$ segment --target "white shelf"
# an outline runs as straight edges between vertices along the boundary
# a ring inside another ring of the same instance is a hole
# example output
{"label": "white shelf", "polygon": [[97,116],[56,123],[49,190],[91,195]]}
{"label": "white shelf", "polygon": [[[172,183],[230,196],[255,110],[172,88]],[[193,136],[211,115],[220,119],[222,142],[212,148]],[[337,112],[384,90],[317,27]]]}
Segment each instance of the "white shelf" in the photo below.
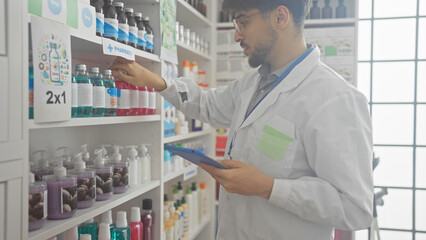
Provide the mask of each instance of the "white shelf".
{"label": "white shelf", "polygon": [[196,132],[192,132],[187,134],[178,135],[170,137],[164,138],[163,143],[171,143],[180,141],[185,140],[186,140],[203,136],[209,135],[211,132],[211,130],[209,129],[207,130],[200,131]]}
{"label": "white shelf", "polygon": [[305,26],[310,27],[308,26],[317,25],[340,25],[355,24],[357,20],[354,18],[340,18],[338,19],[334,18],[332,19],[309,19],[305,20]]}
{"label": "white shelf", "polygon": [[192,240],[196,238],[200,233],[210,222],[211,221],[209,215],[208,217],[207,215],[206,220],[199,225],[198,225],[196,230],[189,233],[189,235],[185,238],[183,239],[188,240]]}
{"label": "white shelf", "polygon": [[188,58],[203,58],[203,59],[211,61],[212,59],[212,57],[207,54],[203,53],[200,51],[183,43],[178,41],[177,43],[178,51],[178,56],[182,56]]}
{"label": "white shelf", "polygon": [[113,195],[111,199],[106,201],[95,202],[94,206],[90,208],[86,209],[78,210],[72,218],[61,220],[48,220],[43,228],[33,232],[29,232],[29,240],[44,240],[50,238],[67,230],[70,228],[99,215],[109,210],[122,204],[139,196],[161,185],[159,181],[152,181],[152,182],[139,186],[135,188],[129,188],[124,194]]}
{"label": "white shelf", "polygon": [[211,27],[213,26],[212,22],[194,8],[188,3],[184,0],[177,0],[177,16],[176,16],[179,23],[184,25],[186,27],[184,28],[198,27],[202,27],[204,26]]}
{"label": "white shelf", "polygon": [[189,172],[193,170],[198,168],[198,166],[193,164],[184,169],[179,171],[175,173],[171,173],[166,175],[163,177],[163,181],[164,183],[181,176],[187,172]]}
{"label": "white shelf", "polygon": [[160,121],[161,118],[160,115],[151,115],[147,116],[143,116],[111,117],[105,117],[83,118],[74,118],[69,121],[62,122],[44,123],[37,123],[33,120],[28,120],[28,128],[31,129],[57,128],[66,127],[88,126],[99,125],[121,124],[132,123],[149,122]]}

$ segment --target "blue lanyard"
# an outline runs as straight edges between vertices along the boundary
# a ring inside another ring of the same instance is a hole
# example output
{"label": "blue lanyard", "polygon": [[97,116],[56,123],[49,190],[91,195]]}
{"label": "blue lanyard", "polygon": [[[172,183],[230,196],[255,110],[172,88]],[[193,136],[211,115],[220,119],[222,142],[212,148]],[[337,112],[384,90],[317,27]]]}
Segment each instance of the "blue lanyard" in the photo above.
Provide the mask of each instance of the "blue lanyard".
{"label": "blue lanyard", "polygon": [[[314,47],[309,48],[304,54],[297,58],[281,76],[277,79],[273,85],[273,86],[268,92],[268,93],[263,96],[250,112],[245,118],[241,125],[245,122],[245,121],[252,113],[264,99],[268,96],[270,92],[286,78],[294,68],[304,60],[314,49]],[[230,155],[234,144],[233,144],[236,133],[236,131],[235,131],[233,136],[231,142],[228,153],[228,155],[231,159],[231,156]]]}

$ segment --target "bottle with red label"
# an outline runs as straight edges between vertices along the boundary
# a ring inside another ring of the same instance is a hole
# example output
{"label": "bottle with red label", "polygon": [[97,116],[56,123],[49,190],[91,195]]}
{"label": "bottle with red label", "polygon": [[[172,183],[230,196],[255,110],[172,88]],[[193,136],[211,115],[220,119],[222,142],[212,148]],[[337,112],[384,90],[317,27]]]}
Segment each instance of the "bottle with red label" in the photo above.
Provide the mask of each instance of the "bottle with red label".
{"label": "bottle with red label", "polygon": [[148,87],[149,97],[149,104],[148,111],[147,115],[155,115],[156,113],[156,94],[154,88],[150,87]]}
{"label": "bottle with red label", "polygon": [[122,80],[118,80],[116,81],[117,91],[117,97],[118,101],[117,108],[117,116],[128,116],[130,111],[130,87],[128,83]]}
{"label": "bottle with red label", "polygon": [[130,109],[129,114],[130,116],[134,116],[138,115],[139,101],[139,92],[138,87],[137,87],[133,85],[129,84],[130,96]]}
{"label": "bottle with red label", "polygon": [[143,86],[138,88],[139,92],[139,103],[137,115],[146,115],[148,114],[149,100],[149,95],[148,88],[147,86]]}

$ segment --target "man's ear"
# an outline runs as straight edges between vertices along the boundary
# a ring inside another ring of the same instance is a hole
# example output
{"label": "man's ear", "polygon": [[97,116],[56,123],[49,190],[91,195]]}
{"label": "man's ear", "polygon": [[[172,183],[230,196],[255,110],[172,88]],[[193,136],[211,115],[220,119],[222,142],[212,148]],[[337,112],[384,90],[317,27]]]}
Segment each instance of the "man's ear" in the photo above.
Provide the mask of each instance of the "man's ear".
{"label": "man's ear", "polygon": [[290,18],[290,12],[287,7],[283,6],[279,6],[275,11],[273,15],[274,15],[275,21],[274,21],[276,24],[278,28],[284,28],[289,24]]}

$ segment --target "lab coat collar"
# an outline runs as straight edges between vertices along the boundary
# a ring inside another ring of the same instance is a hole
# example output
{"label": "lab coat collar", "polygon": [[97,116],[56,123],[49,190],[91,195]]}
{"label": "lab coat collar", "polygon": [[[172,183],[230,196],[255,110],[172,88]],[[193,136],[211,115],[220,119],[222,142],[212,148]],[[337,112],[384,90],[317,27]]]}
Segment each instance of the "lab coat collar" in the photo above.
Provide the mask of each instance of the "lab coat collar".
{"label": "lab coat collar", "polygon": [[[251,114],[242,124],[240,128],[243,128],[249,125],[262,116],[267,109],[275,103],[281,93],[289,92],[294,89],[305,80],[308,75],[317,64],[320,60],[320,51],[317,45],[312,46],[315,48],[302,62],[298,64],[282,82],[270,92],[256,108]],[[256,89],[257,84],[254,84],[253,86],[241,94],[242,108],[245,112],[247,108]],[[243,118],[244,120],[244,114],[242,114]]]}

